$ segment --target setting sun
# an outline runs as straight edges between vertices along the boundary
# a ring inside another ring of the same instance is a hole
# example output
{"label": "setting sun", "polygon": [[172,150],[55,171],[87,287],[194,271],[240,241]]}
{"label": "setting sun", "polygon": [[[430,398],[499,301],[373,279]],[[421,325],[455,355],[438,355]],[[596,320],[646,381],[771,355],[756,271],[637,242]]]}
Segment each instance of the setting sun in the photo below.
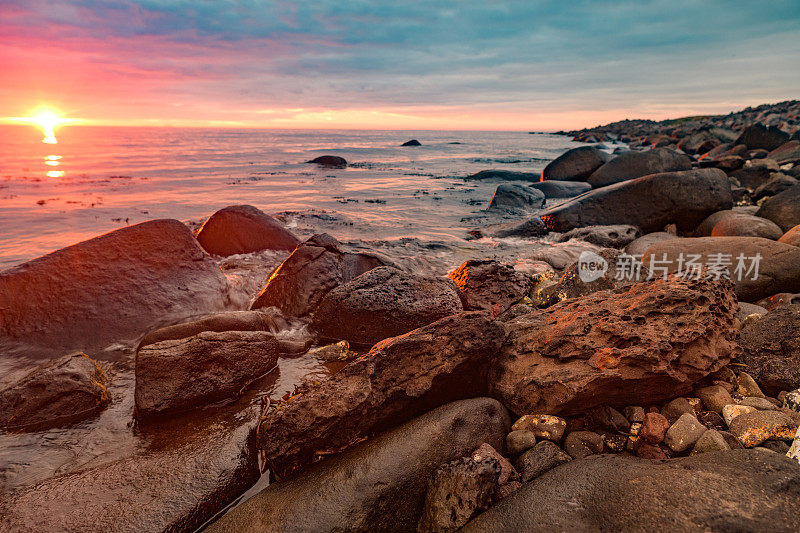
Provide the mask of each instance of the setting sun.
{"label": "setting sun", "polygon": [[57,140],[55,136],[55,128],[62,120],[53,112],[49,110],[43,110],[33,117],[32,118],[32,122],[39,126],[43,131],[45,136],[42,142],[49,144],[56,144]]}

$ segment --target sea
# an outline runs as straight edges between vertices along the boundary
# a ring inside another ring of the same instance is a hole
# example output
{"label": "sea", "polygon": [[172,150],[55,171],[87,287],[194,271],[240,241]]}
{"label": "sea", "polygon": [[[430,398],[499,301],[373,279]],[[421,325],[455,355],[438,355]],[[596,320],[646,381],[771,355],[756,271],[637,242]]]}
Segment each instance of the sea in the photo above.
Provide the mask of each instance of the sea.
{"label": "sea", "polygon": [[[523,132],[451,131],[283,130],[62,126],[56,132],[57,144],[44,144],[41,130],[31,126],[0,126],[0,270],[124,226],[159,218],[178,218],[194,227],[217,210],[229,205],[249,204],[280,218],[301,237],[324,231],[341,240],[373,241],[378,247],[416,240],[431,243],[463,243],[468,230],[497,221],[485,212],[498,181],[465,181],[464,177],[489,168],[539,173],[547,163],[568,149],[582,145],[562,135]],[[329,169],[305,162],[321,155],[339,155],[350,163],[345,169]],[[409,139],[419,139],[421,146],[401,147]]]}

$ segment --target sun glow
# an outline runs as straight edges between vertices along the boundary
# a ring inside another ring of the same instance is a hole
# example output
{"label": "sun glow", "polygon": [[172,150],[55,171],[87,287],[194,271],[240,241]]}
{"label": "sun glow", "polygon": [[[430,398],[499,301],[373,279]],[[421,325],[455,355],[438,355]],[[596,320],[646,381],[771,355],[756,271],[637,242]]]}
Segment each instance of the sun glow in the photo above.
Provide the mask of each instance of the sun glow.
{"label": "sun glow", "polygon": [[44,135],[42,142],[46,144],[57,144],[58,142],[55,133],[57,127],[65,124],[78,122],[76,119],[61,117],[53,110],[49,108],[42,108],[37,111],[28,117],[8,117],[4,119],[14,123],[31,124],[41,129]]}

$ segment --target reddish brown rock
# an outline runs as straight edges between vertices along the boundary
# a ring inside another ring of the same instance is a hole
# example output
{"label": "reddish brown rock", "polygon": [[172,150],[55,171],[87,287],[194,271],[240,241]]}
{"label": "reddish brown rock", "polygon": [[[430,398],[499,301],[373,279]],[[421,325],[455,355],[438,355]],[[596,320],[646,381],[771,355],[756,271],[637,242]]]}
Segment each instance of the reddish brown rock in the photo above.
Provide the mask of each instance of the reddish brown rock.
{"label": "reddish brown rock", "polygon": [[259,447],[264,450],[269,468],[280,474],[312,460],[318,453],[342,449],[364,437],[401,423],[444,403],[480,395],[486,388],[486,374],[488,363],[499,349],[505,336],[503,328],[482,313],[472,312],[448,317],[399,337],[384,340],[363,356],[350,363],[337,373],[317,384],[304,385],[289,399],[267,415],[260,426]]}
{"label": "reddish brown rock", "polygon": [[642,424],[639,434],[640,437],[653,444],[657,444],[663,441],[667,431],[669,429],[670,425],[667,419],[662,415],[658,413],[647,413]]}
{"label": "reddish brown rock", "polygon": [[203,248],[211,254],[222,256],[255,252],[263,250],[281,250],[292,251],[301,242],[278,221],[251,205],[236,205],[227,207],[218,211],[208,218],[197,234],[197,238]]}
{"label": "reddish brown rock", "polygon": [[25,344],[24,348],[13,350],[50,358],[53,352],[64,353],[79,351],[94,353],[112,343],[134,339],[157,324],[224,309],[228,304],[227,282],[218,265],[200,246],[187,227],[178,220],[151,221],[127,227],[62,249],[0,273],[0,352],[6,346]]}
{"label": "reddish brown rock", "polygon": [[524,315],[507,323],[509,337],[490,373],[490,383],[493,394],[515,413],[532,413],[571,414],[585,411],[599,404],[625,405],[637,402],[654,403],[688,390],[693,383],[728,363],[735,347],[734,319],[737,306],[730,281],[692,280],[672,277],[619,289],[604,291],[560,303],[545,310]]}
{"label": "reddish brown rock", "polygon": [[466,306],[470,309],[481,310],[495,310],[501,312],[507,309],[528,293],[532,285],[532,279],[528,276],[515,270],[512,266],[503,264],[494,260],[468,260],[447,276],[454,281],[464,297]]}
{"label": "reddish brown rock", "polygon": [[447,278],[421,276],[407,273],[391,267],[378,267],[363,274],[351,281],[329,291],[322,300],[314,315],[312,327],[323,338],[329,340],[346,340],[353,344],[369,347],[383,339],[400,335],[445,317],[462,312],[463,308],[456,285]]}
{"label": "reddish brown rock", "polygon": [[326,294],[332,289],[374,268],[381,266],[391,266],[389,262],[375,255],[364,253],[353,253],[348,251],[334,238],[326,234],[320,234],[312,237],[297,247],[291,255],[273,272],[262,291],[252,304],[250,309],[255,309],[273,306],[277,307],[284,313],[291,316],[301,317],[313,312]]}

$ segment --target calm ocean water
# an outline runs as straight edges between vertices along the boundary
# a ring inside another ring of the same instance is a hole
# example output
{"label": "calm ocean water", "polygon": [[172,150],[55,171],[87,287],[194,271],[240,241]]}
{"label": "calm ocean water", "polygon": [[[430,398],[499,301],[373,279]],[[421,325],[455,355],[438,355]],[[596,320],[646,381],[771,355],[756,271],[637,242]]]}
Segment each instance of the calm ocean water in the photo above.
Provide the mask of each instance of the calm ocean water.
{"label": "calm ocean water", "polygon": [[[283,219],[301,236],[324,230],[340,239],[381,240],[415,238],[427,241],[460,241],[471,226],[479,225],[497,182],[466,182],[459,178],[489,168],[540,172],[547,162],[577,144],[562,136],[521,132],[361,131],[148,128],[65,126],[57,130],[58,144],[43,144],[41,131],[31,126],[0,126],[0,270],[122,226],[157,218],[173,218],[198,222],[226,205],[249,203],[271,214],[283,213]],[[333,170],[302,163],[322,154],[341,155],[352,164],[347,169]],[[421,140],[421,147],[399,147],[412,137]]]}

